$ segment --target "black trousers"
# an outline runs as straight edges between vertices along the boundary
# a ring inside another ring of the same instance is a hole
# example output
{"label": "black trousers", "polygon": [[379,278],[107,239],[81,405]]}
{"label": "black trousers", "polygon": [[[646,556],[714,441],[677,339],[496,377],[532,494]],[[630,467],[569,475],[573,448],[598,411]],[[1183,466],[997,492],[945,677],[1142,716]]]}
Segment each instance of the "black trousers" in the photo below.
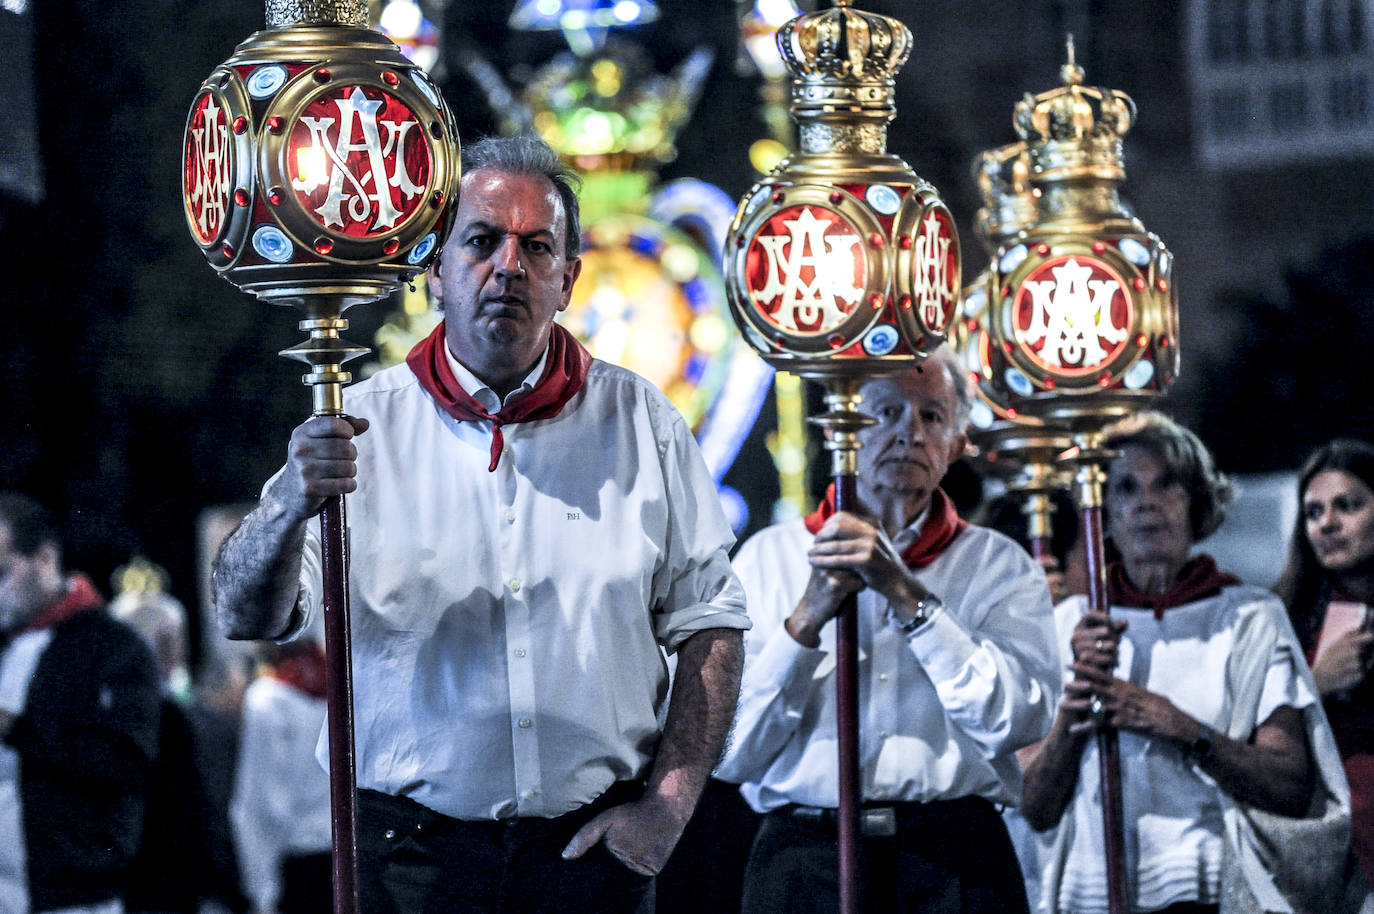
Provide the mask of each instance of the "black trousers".
{"label": "black trousers", "polygon": [[[947,802],[890,804],[896,833],[889,836],[866,836],[861,839],[860,910],[885,914],[1028,914],[1028,905],[1018,861],[1001,817],[989,801],[967,796]],[[833,914],[839,904],[838,849],[834,815],[816,815],[816,810],[787,808],[768,813],[754,843],[745,876],[743,914]]]}
{"label": "black trousers", "polygon": [[330,852],[286,856],[281,863],[281,895],[277,907],[278,914],[331,914],[333,909],[332,898],[332,858]]}
{"label": "black trousers", "polygon": [[601,811],[638,797],[642,785],[620,782],[592,804],[558,818],[520,818],[492,821],[463,821],[441,815],[413,801],[368,790],[358,791],[358,833],[361,910],[367,914],[630,914],[651,903],[653,879],[628,870],[599,843],[578,860],[564,861],[560,854],[577,830]]}

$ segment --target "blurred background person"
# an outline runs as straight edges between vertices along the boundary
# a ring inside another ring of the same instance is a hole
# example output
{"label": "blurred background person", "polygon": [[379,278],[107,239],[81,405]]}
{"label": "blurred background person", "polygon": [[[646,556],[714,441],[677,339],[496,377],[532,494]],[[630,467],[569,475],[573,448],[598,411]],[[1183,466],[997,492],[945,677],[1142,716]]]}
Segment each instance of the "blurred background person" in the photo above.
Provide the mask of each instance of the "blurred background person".
{"label": "blurred background person", "polygon": [[144,559],[136,559],[117,571],[112,582],[117,592],[110,604],[110,613],[139,633],[157,658],[162,686],[158,745],[137,854],[129,875],[125,906],[129,914],[192,914],[228,911],[238,914],[246,909],[246,902],[239,890],[236,859],[227,821],[227,806],[215,802],[210,785],[234,764],[201,744],[210,737],[199,724],[215,712],[200,705],[188,668],[189,649],[185,606],[165,591],[168,581],[164,570]]}
{"label": "blurred background person", "polygon": [[1119,729],[1128,899],[1133,911],[1217,912],[1223,895],[1248,898],[1254,910],[1343,910],[1343,877],[1347,874],[1349,797],[1312,678],[1280,600],[1225,573],[1205,553],[1190,557],[1194,545],[1219,527],[1232,487],[1196,436],[1159,413],[1143,413],[1111,429],[1106,445],[1119,454],[1110,464],[1105,496],[1105,526],[1121,557],[1107,569],[1111,616],[1088,611],[1084,596],[1064,601],[1056,612],[1069,682],[1049,737],[1022,758],[1025,774],[1022,813],[1036,830],[1054,830],[1043,849],[1045,910],[1081,913],[1107,911],[1106,872],[1095,731],[1106,724]]}
{"label": "blurred background person", "polygon": [[103,598],[86,575],[65,571],[61,535],[46,508],[27,496],[0,492],[0,741],[0,910],[6,914],[122,914],[126,878],[139,843],[149,781],[158,746],[160,687],[156,661],[140,636],[107,613]]}
{"label": "blurred background person", "polygon": [[329,777],[315,756],[326,713],[324,651],[316,639],[306,636],[282,646],[265,641],[256,646],[265,669],[248,687],[244,697],[239,757],[231,813],[245,888],[256,914],[328,914],[332,910],[331,831]]}
{"label": "blurred background person", "polygon": [[[1056,606],[1070,595],[1087,593],[1087,572],[1085,546],[1080,531],[1077,506],[1070,492],[1056,490],[1051,493],[1052,513],[1050,548],[1053,561],[1041,561]],[[1015,491],[1006,491],[983,502],[975,513],[976,522],[1010,536],[1029,554],[1033,554],[1028,521],[1025,511],[1026,496]]]}
{"label": "blurred background person", "polygon": [[[1057,605],[1069,596],[1087,593],[1087,572],[1085,547],[1080,531],[1077,506],[1069,492],[1055,491],[1050,494],[1052,506],[1050,561],[1041,560],[1053,603]],[[1039,837],[1026,821],[1018,807],[1009,805],[1002,808],[1002,816],[1018,858],[1031,911],[1036,914],[1042,910],[1043,887]],[[1007,491],[983,502],[977,510],[978,523],[1010,536],[1029,554],[1034,556],[1026,511],[1026,496],[1022,493]],[[1018,759],[1028,751],[1023,749],[1018,755]]]}
{"label": "blurred background person", "polygon": [[1370,630],[1370,607],[1374,605],[1374,445],[1357,439],[1338,438],[1312,452],[1300,470],[1298,485],[1299,511],[1288,562],[1277,588],[1308,658],[1343,762],[1351,790],[1353,847],[1366,877],[1374,883],[1374,680],[1368,675],[1374,660],[1374,634]]}

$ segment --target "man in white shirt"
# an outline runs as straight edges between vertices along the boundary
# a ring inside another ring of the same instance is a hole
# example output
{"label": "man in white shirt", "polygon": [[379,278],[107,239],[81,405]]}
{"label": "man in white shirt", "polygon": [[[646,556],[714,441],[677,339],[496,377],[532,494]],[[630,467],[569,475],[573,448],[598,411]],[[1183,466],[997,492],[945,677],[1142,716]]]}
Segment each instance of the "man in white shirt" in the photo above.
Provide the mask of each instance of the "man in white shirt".
{"label": "man in white shirt", "polygon": [[[231,638],[287,638],[304,626],[319,604],[319,544],[307,522],[328,495],[354,493],[349,502],[362,905],[367,914],[430,910],[633,911],[673,849],[720,752],[734,709],[747,615],[726,554],[733,540],[690,430],[661,393],[633,373],[596,361],[552,318],[566,307],[580,269],[575,178],[542,141],[520,138],[469,145],[454,231],[430,284],[444,305],[445,321],[406,361],[346,391],[350,418],[314,418],[295,429],[285,469],[266,484],[259,506],[224,545],[215,575],[221,626]],[[670,699],[665,651],[679,655]]]}
{"label": "man in white shirt", "polygon": [[862,410],[877,422],[860,434],[857,492],[862,514],[834,513],[832,496],[813,516],[769,527],[745,543],[735,561],[755,625],[746,648],[746,666],[733,743],[717,775],[741,784],[741,793],[756,811],[767,814],[753,848],[745,879],[744,912],[833,912],[837,899],[836,809],[838,805],[833,620],[845,595],[858,591],[862,859],[861,891],[864,910],[904,912],[1025,911],[1026,899],[1013,850],[994,805],[1015,802],[1020,786],[1015,750],[1039,739],[1050,726],[1059,686],[1051,606],[1043,571],[1012,539],[962,521],[937,483],[963,451],[971,395],[966,376],[948,347],[942,347],[922,368],[864,385]]}

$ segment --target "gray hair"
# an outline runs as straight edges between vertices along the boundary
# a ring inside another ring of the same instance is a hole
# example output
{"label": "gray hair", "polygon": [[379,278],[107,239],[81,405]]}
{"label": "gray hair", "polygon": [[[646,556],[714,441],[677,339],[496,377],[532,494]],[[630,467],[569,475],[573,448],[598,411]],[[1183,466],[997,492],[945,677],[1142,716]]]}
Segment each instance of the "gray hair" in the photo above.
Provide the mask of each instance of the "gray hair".
{"label": "gray hair", "polygon": [[1189,515],[1191,531],[1194,541],[1200,541],[1216,531],[1225,518],[1225,506],[1234,499],[1234,489],[1228,477],[1218,469],[1212,454],[1195,434],[1164,414],[1153,411],[1145,411],[1118,422],[1106,429],[1106,447],[1116,449],[1129,445],[1144,447],[1154,453],[1179,480],[1189,496]]}
{"label": "gray hair", "polygon": [[948,343],[943,343],[927,357],[925,364],[937,364],[944,369],[955,396],[955,431],[961,433],[965,431],[969,424],[973,400],[973,390],[968,373],[960,361],[958,356]]}
{"label": "gray hair", "polygon": [[486,168],[510,174],[545,177],[553,184],[563,205],[566,225],[565,257],[569,260],[577,259],[581,249],[580,214],[578,194],[582,184],[581,177],[544,141],[533,134],[511,137],[484,137],[463,148],[462,152],[464,175]]}

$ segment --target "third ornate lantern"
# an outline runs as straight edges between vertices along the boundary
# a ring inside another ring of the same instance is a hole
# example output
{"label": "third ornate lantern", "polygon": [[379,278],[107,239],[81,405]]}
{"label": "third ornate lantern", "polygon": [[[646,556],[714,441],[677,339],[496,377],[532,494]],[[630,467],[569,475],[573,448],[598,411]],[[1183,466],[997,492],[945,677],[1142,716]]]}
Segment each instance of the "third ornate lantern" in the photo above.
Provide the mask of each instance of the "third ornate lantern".
{"label": "third ornate lantern", "polygon": [[[825,430],[827,450],[831,450],[836,510],[854,510],[857,432],[872,421],[857,410],[863,381],[910,367],[941,344],[961,288],[959,248],[953,220],[933,188],[886,148],[886,127],[895,115],[895,76],[911,52],[912,33],[898,20],[853,9],[850,0],[837,0],[835,8],[794,18],[779,30],[778,43],[792,78],[792,115],[798,125],[800,149],[757,185],[742,201],[726,244],[726,279],[732,312],[746,339],[770,364],[823,384],[828,412],[812,420]],[[837,697],[839,760],[840,901],[843,912],[857,911],[859,773],[857,715],[857,613],[851,597],[837,619]]]}
{"label": "third ornate lantern", "polygon": [[[1060,87],[1018,102],[1013,123],[1029,148],[1032,182],[1040,197],[1037,221],[999,248],[987,278],[990,382],[1007,403],[1026,415],[1067,424],[1075,432],[1078,492],[1088,564],[1089,608],[1108,612],[1102,519],[1104,463],[1111,456],[1103,447],[1103,427],[1154,401],[1175,378],[1178,367],[1178,313],[1169,252],[1124,206],[1117,190],[1125,177],[1121,138],[1134,125],[1134,102],[1120,91],[1083,85],[1083,71],[1074,62],[1071,38]],[[1127,912],[1119,764],[1114,729],[1098,729],[1098,750],[1102,774],[1108,905],[1112,914]]]}
{"label": "third ornate lantern", "polygon": [[[189,231],[213,267],[227,280],[264,300],[301,308],[307,317],[299,325],[311,338],[282,354],[308,363],[315,415],[342,415],[342,385],[351,380],[342,363],[366,351],[341,339],[347,307],[384,296],[430,266],[450,229],[449,205],[457,196],[459,169],[457,136],[452,115],[431,80],[386,38],[367,27],[367,0],[267,0],[267,28],[250,36],[200,86],[188,116],[183,145],[183,203]],[[334,913],[356,912],[356,817],[347,590],[347,540],[343,498],[327,499],[321,515],[334,868]]]}
{"label": "third ornate lantern", "polygon": [[[971,414],[968,435],[991,473],[1004,481],[1008,490],[1022,497],[1032,555],[1047,569],[1058,566],[1051,547],[1053,491],[1070,488],[1071,477],[1056,460],[1074,444],[1067,426],[1021,413],[1005,396],[1005,387],[994,383],[992,344],[988,323],[988,279],[992,264],[965,288],[961,312],[951,331],[951,342],[970,373],[977,399]],[[977,233],[992,256],[1037,220],[1038,205],[1030,183],[1030,161],[1025,141],[981,153],[976,162],[975,176],[985,202],[977,217]]]}

